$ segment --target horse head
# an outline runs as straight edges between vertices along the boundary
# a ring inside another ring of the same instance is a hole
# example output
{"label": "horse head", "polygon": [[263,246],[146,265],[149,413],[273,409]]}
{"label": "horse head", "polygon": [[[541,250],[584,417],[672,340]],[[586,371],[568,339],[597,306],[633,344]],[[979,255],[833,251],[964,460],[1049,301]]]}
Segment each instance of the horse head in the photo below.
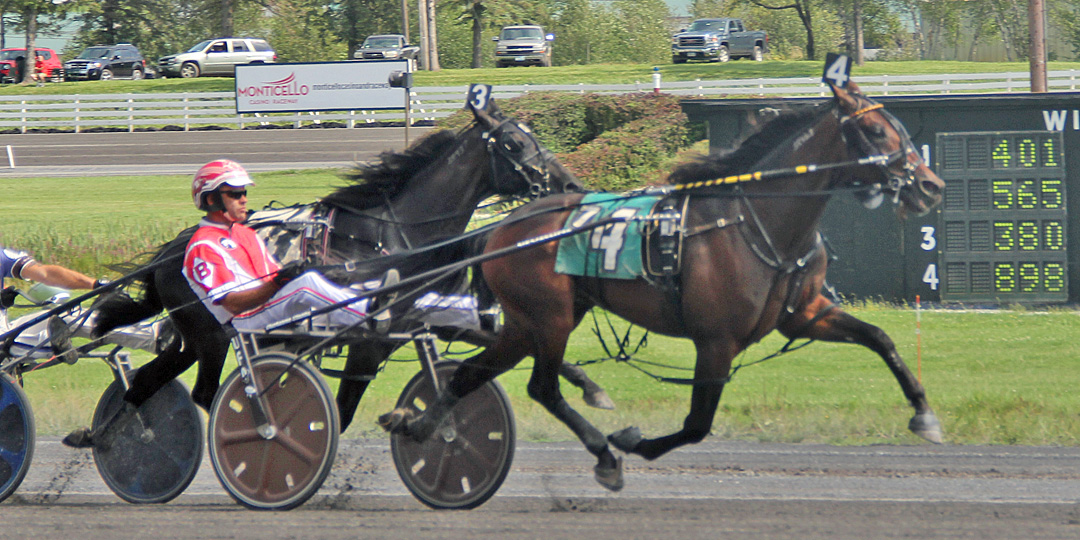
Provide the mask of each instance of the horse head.
{"label": "horse head", "polygon": [[467,106],[474,114],[477,125],[482,128],[491,159],[496,191],[500,194],[509,195],[521,193],[526,187],[531,198],[556,193],[582,192],[583,187],[575,175],[563,166],[551,151],[541,145],[527,125],[504,115],[489,97],[479,106],[471,99]]}
{"label": "horse head", "polygon": [[925,214],[942,200],[945,183],[925,163],[912,142],[907,131],[897,118],[885,110],[882,105],[861,94],[857,85],[849,83],[846,89],[831,85],[837,103],[841,132],[850,152],[862,157],[875,156],[888,156],[878,164],[870,178],[852,178],[870,186],[867,190],[858,192],[857,196],[867,207],[876,207],[886,195],[891,195],[900,215],[904,216],[909,212],[919,215]]}

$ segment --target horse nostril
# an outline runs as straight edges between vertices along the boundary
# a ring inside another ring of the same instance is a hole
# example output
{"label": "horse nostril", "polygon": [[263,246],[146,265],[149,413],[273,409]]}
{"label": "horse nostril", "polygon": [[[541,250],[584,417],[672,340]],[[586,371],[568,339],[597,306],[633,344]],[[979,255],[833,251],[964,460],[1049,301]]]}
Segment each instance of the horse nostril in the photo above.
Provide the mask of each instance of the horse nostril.
{"label": "horse nostril", "polygon": [[942,190],[942,186],[941,182],[937,182],[930,180],[922,180],[918,183],[922,192],[928,195],[936,197],[940,194]]}

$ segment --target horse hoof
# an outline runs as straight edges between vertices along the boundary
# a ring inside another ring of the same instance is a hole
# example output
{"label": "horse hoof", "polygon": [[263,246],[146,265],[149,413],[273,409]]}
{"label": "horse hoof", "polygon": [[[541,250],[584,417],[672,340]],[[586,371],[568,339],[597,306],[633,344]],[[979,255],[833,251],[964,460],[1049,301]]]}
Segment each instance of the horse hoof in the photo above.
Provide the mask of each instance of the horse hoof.
{"label": "horse hoof", "polygon": [[943,444],[942,432],[940,423],[933,411],[917,414],[909,421],[909,430],[928,441],[937,444]]}
{"label": "horse hoof", "polygon": [[413,413],[411,409],[403,408],[399,408],[379,416],[376,423],[387,432],[396,434],[405,432],[409,421],[413,418]]}
{"label": "horse hoof", "polygon": [[613,468],[604,468],[599,465],[594,467],[594,476],[597,482],[604,487],[612,491],[619,492],[624,486],[624,480],[622,470],[622,457],[616,459],[615,464]]}
{"label": "horse hoof", "polygon": [[89,427],[81,427],[71,432],[61,441],[63,445],[72,448],[92,448],[94,445],[94,441]]}
{"label": "horse hoof", "polygon": [[611,444],[624,452],[630,453],[634,451],[643,438],[640,429],[636,427],[629,427],[610,435],[609,434],[608,439]]}
{"label": "horse hoof", "polygon": [[609,410],[615,410],[615,405],[613,401],[604,390],[600,389],[595,391],[587,391],[583,393],[583,398],[586,404],[594,408]]}

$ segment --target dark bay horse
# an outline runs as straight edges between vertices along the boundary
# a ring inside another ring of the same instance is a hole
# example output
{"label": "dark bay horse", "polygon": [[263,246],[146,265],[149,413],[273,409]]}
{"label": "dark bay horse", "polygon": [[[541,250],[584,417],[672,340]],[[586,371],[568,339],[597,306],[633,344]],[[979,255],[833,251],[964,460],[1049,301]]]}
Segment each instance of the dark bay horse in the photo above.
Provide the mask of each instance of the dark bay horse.
{"label": "dark bay horse", "polygon": [[[685,193],[689,198],[684,216],[682,262],[674,291],[657,285],[655,280],[571,276],[554,271],[558,242],[546,242],[524,250],[513,246],[562,230],[583,194],[546,197],[522,207],[495,228],[485,247],[487,255],[502,249],[511,253],[482,263],[484,277],[505,310],[505,325],[495,344],[465,362],[453,375],[444,394],[423,412],[400,408],[379,419],[386,429],[422,441],[433,434],[461,397],[519,363],[528,354],[535,358],[527,393],[567,425],[599,460],[594,470],[598,482],[615,491],[623,486],[621,463],[609,446],[652,460],[679,446],[701,441],[709,432],[735,355],[776,329],[786,336],[860,344],[878,353],[891,370],[916,413],[908,428],[930,441],[941,442],[941,427],[925,396],[924,389],[905,366],[888,336],[880,329],[843,312],[821,294],[828,262],[817,229],[830,195],[838,191],[861,192],[865,197],[890,195],[901,213],[923,214],[940,202],[945,183],[924,164],[900,122],[851,84],[847,90],[833,87],[834,99],[807,112],[782,114],[728,155],[707,157],[680,167],[669,176],[671,196]],[[697,353],[690,410],[680,431],[658,438],[644,438],[637,428],[628,428],[607,437],[569,406],[560,393],[557,374],[571,332],[594,304],[654,332],[693,340]],[[781,178],[759,179],[745,172],[788,169]],[[798,168],[796,164],[822,164],[816,168]]]}
{"label": "dark bay horse", "polygon": [[[377,163],[360,166],[349,176],[353,182],[317,202],[332,220],[326,257],[313,262],[326,264],[377,257],[387,253],[424,245],[462,233],[480,201],[494,195],[520,197],[581,191],[580,183],[547,149],[542,147],[524,124],[503,116],[491,99],[476,106],[469,102],[476,122],[459,132],[441,131],[430,134],[402,153],[384,152]],[[153,360],[139,369],[125,400],[139,406],[160,388],[199,361],[199,369],[192,395],[195,402],[208,410],[216,393],[230,341],[226,332],[200,303],[182,275],[182,255],[194,229],[189,229],[161,248],[148,264],[168,260],[143,278],[141,298],[134,304],[122,297],[106,299],[99,304],[98,334],[159,314],[165,307],[183,340],[176,340]],[[344,430],[349,425],[358,403],[380,363],[389,356],[396,344],[376,342],[350,348],[337,397]],[[575,366],[568,366],[571,383],[591,385],[603,400],[607,396]]]}

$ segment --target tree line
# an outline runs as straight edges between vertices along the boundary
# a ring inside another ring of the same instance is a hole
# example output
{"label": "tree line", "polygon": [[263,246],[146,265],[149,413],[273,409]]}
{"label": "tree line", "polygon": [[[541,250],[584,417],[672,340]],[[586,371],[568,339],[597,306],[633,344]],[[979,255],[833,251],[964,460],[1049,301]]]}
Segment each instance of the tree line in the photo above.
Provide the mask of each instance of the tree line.
{"label": "tree line", "polygon": [[[663,0],[0,0],[0,46],[22,41],[32,48],[40,35],[50,35],[61,24],[77,23],[78,31],[61,55],[68,59],[90,44],[134,43],[151,64],[160,56],[180,52],[205,39],[229,36],[251,36],[268,38],[282,62],[347,60],[367,35],[406,32],[414,43],[419,42],[419,12],[434,13],[433,68],[493,67],[493,37],[503,25],[537,23],[556,36],[552,62],[557,65],[604,63],[665,63],[670,61],[670,37],[681,25]],[[1027,59],[1027,0],[694,0],[690,6],[690,18],[731,16],[742,18],[748,28],[767,31],[773,59],[820,59],[829,51],[846,51],[857,57],[863,46],[878,49],[889,59],[940,59],[945,46],[968,48],[972,57],[978,48],[994,41],[1004,42],[1009,60]],[[1046,0],[1046,22],[1080,54],[1080,3],[1070,0]]]}

